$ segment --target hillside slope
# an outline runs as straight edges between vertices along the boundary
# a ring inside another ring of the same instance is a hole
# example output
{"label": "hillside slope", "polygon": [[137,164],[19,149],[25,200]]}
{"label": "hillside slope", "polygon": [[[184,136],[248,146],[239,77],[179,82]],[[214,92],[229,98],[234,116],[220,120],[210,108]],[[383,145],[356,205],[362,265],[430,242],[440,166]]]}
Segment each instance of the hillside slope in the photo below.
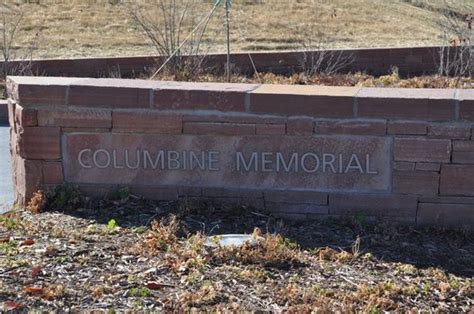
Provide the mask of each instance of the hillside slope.
{"label": "hillside slope", "polygon": [[[436,24],[441,18],[441,10],[445,4],[446,0],[331,0],[234,0],[232,11],[232,45],[234,50],[265,50],[302,48],[303,44],[330,47],[421,46],[441,44],[440,31]],[[17,4],[12,6],[24,12],[25,17],[20,26],[20,30],[16,37],[17,48],[24,49],[37,42],[33,57],[113,56],[122,55],[143,55],[155,52],[140,29],[132,20],[130,14],[131,3],[136,5],[138,1],[61,1],[23,0],[24,4]],[[218,9],[211,20],[206,34],[210,51],[221,51],[225,50],[224,15],[223,9]],[[193,0],[197,7],[189,15],[198,20],[212,9],[212,0]],[[474,0],[458,0],[450,2],[457,13],[462,14],[466,12],[465,6],[474,6]],[[156,11],[156,1],[140,1],[139,6],[156,18],[162,14]]]}

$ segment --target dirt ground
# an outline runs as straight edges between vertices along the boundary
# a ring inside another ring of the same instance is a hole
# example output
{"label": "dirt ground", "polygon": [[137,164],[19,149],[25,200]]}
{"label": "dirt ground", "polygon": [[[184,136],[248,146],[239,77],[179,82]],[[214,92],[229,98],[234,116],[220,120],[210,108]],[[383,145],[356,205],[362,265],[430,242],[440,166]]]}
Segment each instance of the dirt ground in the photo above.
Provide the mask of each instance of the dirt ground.
{"label": "dirt ground", "polygon": [[[0,309],[81,310],[166,310],[191,309],[221,311],[229,310],[309,312],[313,310],[370,312],[419,310],[424,311],[469,312],[474,310],[474,239],[471,232],[416,228],[383,224],[369,225],[361,217],[342,220],[319,220],[289,221],[252,208],[223,206],[189,202],[151,202],[123,193],[115,197],[71,211],[34,213],[19,209],[0,217]],[[240,248],[211,248],[204,245],[205,236],[228,233],[249,233],[260,239],[255,246],[245,245]],[[60,202],[51,207],[67,205]]]}
{"label": "dirt ground", "polygon": [[[351,1],[339,0],[328,1],[320,0],[302,0],[294,1],[272,0],[234,0],[231,12],[231,28],[232,50],[277,50],[301,48],[305,45],[325,48],[336,47],[377,47],[437,45],[442,43],[440,30],[437,24],[441,19],[440,11],[446,1],[442,0],[355,0]],[[149,55],[155,52],[141,30],[132,20],[129,13],[137,7],[142,12],[147,12],[159,20],[161,15],[157,10],[157,1],[122,1],[118,0],[98,1],[61,1],[23,0],[4,2],[0,7],[0,11],[5,12],[5,4],[13,4],[9,7],[24,12],[24,19],[20,24],[14,47],[23,51],[14,55],[21,56],[25,55],[24,51],[34,46],[33,56],[38,58],[138,55]],[[210,21],[207,33],[204,38],[209,51],[220,52],[225,51],[224,12],[220,7]],[[196,7],[188,15],[197,22],[211,10],[213,1],[209,0],[192,0]],[[465,14],[465,5],[473,5],[471,0],[448,1],[459,14]],[[184,27],[183,38],[188,32],[188,28]]]}

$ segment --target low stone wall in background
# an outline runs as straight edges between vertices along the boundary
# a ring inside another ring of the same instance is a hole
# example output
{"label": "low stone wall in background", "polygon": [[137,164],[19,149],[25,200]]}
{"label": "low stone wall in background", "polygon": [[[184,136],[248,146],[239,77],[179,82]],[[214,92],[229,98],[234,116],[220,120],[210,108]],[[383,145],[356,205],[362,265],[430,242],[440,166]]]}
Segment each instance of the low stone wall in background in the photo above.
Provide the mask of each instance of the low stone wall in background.
{"label": "low stone wall in background", "polygon": [[[409,76],[427,74],[436,74],[439,66],[440,47],[408,47],[404,48],[373,48],[330,50],[324,50],[325,59],[332,55],[332,59],[350,59],[352,62],[344,62],[345,66],[337,71],[341,73],[352,72],[363,72],[375,75],[383,75],[391,73],[393,67],[397,67],[401,76]],[[115,76],[120,75],[124,77],[136,77],[160,64],[165,60],[152,56],[144,56],[140,57],[113,57],[36,60],[24,62],[31,66],[32,72],[38,75],[57,76],[93,77],[108,77],[112,72]],[[311,51],[253,51],[249,52],[237,52],[232,54],[231,61],[236,73],[254,74],[256,68],[258,72],[270,72],[282,74],[289,74],[302,71],[302,64],[306,56],[309,60],[311,55],[319,52]],[[224,72],[226,54],[209,54],[204,65],[215,72]],[[10,67],[20,67],[18,62],[12,61]],[[457,55],[453,47],[448,55],[453,56]]]}
{"label": "low stone wall in background", "polygon": [[419,225],[437,225],[461,228],[474,226],[474,90],[399,89],[169,82],[134,80],[39,77],[10,77],[7,81],[14,181],[17,203],[25,204],[37,189],[48,189],[63,183],[78,184],[87,195],[101,196],[126,185],[135,194],[154,199],[171,200],[182,198],[196,198],[219,203],[245,204],[290,217],[357,215]]}

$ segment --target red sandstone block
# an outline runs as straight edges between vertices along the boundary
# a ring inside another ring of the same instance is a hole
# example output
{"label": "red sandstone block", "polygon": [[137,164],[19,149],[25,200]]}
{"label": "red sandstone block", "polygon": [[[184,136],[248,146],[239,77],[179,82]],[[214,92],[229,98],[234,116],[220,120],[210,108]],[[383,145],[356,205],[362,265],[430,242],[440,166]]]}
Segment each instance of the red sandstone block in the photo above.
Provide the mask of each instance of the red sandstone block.
{"label": "red sandstone block", "polygon": [[453,152],[452,161],[453,163],[458,164],[474,164],[474,151],[472,152]]}
{"label": "red sandstone block", "polygon": [[198,197],[202,196],[202,190],[201,188],[189,187],[178,187],[178,194],[180,198],[191,198]]}
{"label": "red sandstone block", "polygon": [[401,121],[391,121],[388,123],[388,127],[387,134],[404,135],[426,135],[427,133],[427,123],[425,122],[402,121]]}
{"label": "red sandstone block", "polygon": [[259,135],[282,135],[286,134],[286,125],[284,124],[257,124],[256,127],[256,134]]}
{"label": "red sandstone block", "polygon": [[329,213],[329,208],[326,204],[326,206],[316,204],[304,203],[288,203],[270,202],[266,201],[266,207],[269,212],[274,213],[298,214],[311,214],[324,215]]}
{"label": "red sandstone block", "polygon": [[470,89],[459,89],[458,91],[459,109],[459,116],[461,120],[474,121],[474,90]]}
{"label": "red sandstone block", "polygon": [[8,101],[8,120],[10,127],[11,127],[15,130],[16,130],[15,119],[15,115],[16,105],[10,98]]}
{"label": "red sandstone block", "polygon": [[474,197],[420,197],[419,201],[422,203],[427,203],[446,204],[474,204]]}
{"label": "red sandstone block", "polygon": [[319,192],[307,191],[273,191],[264,191],[265,202],[282,203],[298,203],[303,204],[324,205],[328,205],[328,194]]}
{"label": "red sandstone block", "polygon": [[161,187],[145,186],[139,185],[141,186],[130,186],[130,193],[134,195],[140,196],[146,199],[155,200],[161,200],[165,201],[176,200],[178,199],[178,188],[172,187]]}
{"label": "red sandstone block", "polygon": [[406,194],[429,195],[437,195],[439,190],[439,174],[436,172],[418,171],[416,172],[395,172],[393,175],[393,192],[396,193]]}
{"label": "red sandstone block", "polygon": [[313,119],[309,118],[299,117],[289,117],[287,123],[287,134],[290,135],[299,135],[303,136],[308,135],[312,135],[314,130],[314,123]]}
{"label": "red sandstone block", "polygon": [[428,137],[433,138],[457,139],[469,139],[471,135],[471,125],[449,124],[431,124],[428,128]]}
{"label": "red sandstone block", "polygon": [[53,126],[73,128],[111,128],[112,122],[111,111],[102,109],[76,108],[70,108],[66,109],[38,109],[38,122],[39,126]]}
{"label": "red sandstone block", "polygon": [[441,168],[441,164],[439,163],[430,163],[418,162],[420,163],[416,163],[416,170],[419,171],[424,171],[439,172]]}
{"label": "red sandstone block", "polygon": [[114,110],[112,114],[113,118],[113,131],[118,132],[134,132],[145,133],[168,134],[182,134],[182,116],[177,114],[169,114],[156,111],[146,110],[148,111],[122,111]]}
{"label": "red sandstone block", "polygon": [[153,107],[166,110],[216,110],[224,112],[246,112],[246,96],[248,92],[256,88],[259,85],[245,84],[209,83],[170,82],[157,89],[154,90],[154,102]]}
{"label": "red sandstone block", "polygon": [[26,127],[20,135],[19,133],[18,144],[18,150],[21,157],[28,159],[38,159],[51,160],[60,159],[60,128],[56,127]]}
{"label": "red sandstone block", "polygon": [[43,162],[42,165],[43,179],[45,184],[62,184],[64,181],[62,163],[60,162]]}
{"label": "red sandstone block", "polygon": [[26,160],[15,154],[13,154],[12,163],[14,187],[15,191],[15,202],[22,205],[26,205],[35,192],[42,188],[41,187],[43,182],[42,173],[41,161],[31,160]]}
{"label": "red sandstone block", "polygon": [[110,132],[110,129],[108,128],[97,128],[89,127],[91,128],[79,127],[61,127],[61,131],[64,133],[76,133],[78,132],[83,133],[87,132],[88,133],[106,133]]}
{"label": "red sandstone block", "polygon": [[442,204],[420,203],[417,215],[417,224],[422,226],[427,225],[431,226],[436,225],[460,229],[465,228],[472,229],[474,225],[474,206],[471,204],[468,205],[464,204]]}
{"label": "red sandstone block", "polygon": [[222,123],[205,123],[191,122],[187,122],[183,124],[183,134],[210,135],[230,135],[228,136],[237,135],[251,135],[255,134],[255,125],[253,124]]}
{"label": "red sandstone block", "polygon": [[415,163],[413,162],[394,162],[393,167],[394,170],[397,171],[411,171],[415,170]]}
{"label": "red sandstone block", "polygon": [[330,214],[341,215],[350,215],[358,213],[364,213],[370,216],[390,216],[415,217],[417,206],[417,196],[413,195],[399,195],[365,194],[329,194],[329,202]]}
{"label": "red sandstone block", "polygon": [[202,191],[202,195],[206,197],[216,198],[218,197],[222,197],[245,198],[262,198],[263,200],[263,193],[264,192],[260,191],[241,189],[237,189],[215,188],[203,188]]}
{"label": "red sandstone block", "polygon": [[[183,122],[210,122],[233,123],[238,123],[261,124],[282,124],[286,123],[286,117],[267,116],[247,114],[237,114],[233,113],[227,114],[223,113],[219,114],[210,114],[207,113],[203,114],[183,114]],[[312,128],[310,133],[312,133]]]}
{"label": "red sandstone block", "polygon": [[464,152],[474,152],[474,141],[453,141],[453,151]]}
{"label": "red sandstone block", "polygon": [[114,185],[108,185],[86,184],[75,184],[80,190],[83,195],[86,195],[90,197],[99,198],[109,197],[118,191],[121,187]]}
{"label": "red sandstone block", "polygon": [[440,195],[463,196],[474,196],[474,165],[442,165],[441,173],[440,188]]}
{"label": "red sandstone block", "polygon": [[17,126],[25,127],[36,126],[38,125],[37,110],[35,109],[27,108],[17,105],[15,107],[15,122]]}
{"label": "red sandstone block", "polygon": [[451,157],[451,140],[437,139],[411,138],[396,138],[394,144],[394,157],[395,161],[431,162],[449,162]]}
{"label": "red sandstone block", "polygon": [[89,107],[116,108],[150,108],[150,90],[145,88],[134,88],[120,85],[115,87],[107,86],[88,86],[72,85],[70,88],[68,100],[68,105],[72,106]]}
{"label": "red sandstone block", "polygon": [[455,114],[456,102],[454,98],[454,90],[442,89],[422,89],[400,88],[362,88],[356,96],[358,107],[358,117],[382,118],[419,119],[434,121],[447,121],[455,119]]}
{"label": "red sandstone block", "polygon": [[308,116],[325,118],[348,117],[353,117],[353,97],[357,92],[359,88],[351,87],[330,87],[308,86],[267,85],[263,85],[250,93],[250,112],[274,114],[289,116],[297,116],[301,115]]}
{"label": "red sandstone block", "polygon": [[314,134],[339,134],[362,135],[386,135],[387,123],[385,120],[315,120],[315,125]]}
{"label": "red sandstone block", "polygon": [[259,198],[255,199],[251,198],[233,197],[201,197],[197,200],[200,200],[213,205],[214,206],[248,206],[254,208],[262,209],[265,208],[263,198]]}
{"label": "red sandstone block", "polygon": [[13,76],[8,78],[7,83],[7,89],[9,97],[13,99],[17,103],[23,106],[34,105],[64,105],[66,101],[66,97],[69,84],[78,79],[73,78],[38,77],[23,77]]}

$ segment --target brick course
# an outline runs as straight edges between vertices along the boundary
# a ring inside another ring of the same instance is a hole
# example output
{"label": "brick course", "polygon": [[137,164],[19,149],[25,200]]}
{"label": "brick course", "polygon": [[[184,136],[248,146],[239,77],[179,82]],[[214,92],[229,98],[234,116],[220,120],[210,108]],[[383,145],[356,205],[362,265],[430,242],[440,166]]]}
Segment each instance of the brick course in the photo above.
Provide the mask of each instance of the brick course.
{"label": "brick course", "polygon": [[428,123],[424,122],[402,121],[389,121],[388,126],[387,133],[395,135],[426,135],[427,133]]}
{"label": "brick course", "polygon": [[474,196],[474,165],[443,165],[441,171],[440,191],[440,195],[451,195],[470,196]]}
{"label": "brick course", "polygon": [[385,120],[319,120],[315,122],[315,128],[314,130],[315,134],[339,134],[362,135],[385,135],[387,128],[387,124]]}
{"label": "brick course", "polygon": [[267,85],[263,85],[250,92],[250,112],[256,113],[275,114],[287,116],[296,115],[303,115],[315,117],[334,117],[341,118],[353,116],[353,97],[357,92],[358,88],[342,87],[325,87],[303,86]]}
{"label": "brick course", "polygon": [[356,95],[358,106],[358,113],[359,117],[398,119],[416,119],[430,121],[449,121],[455,119],[456,107],[456,101],[454,100],[455,90],[432,89],[385,88],[381,94],[380,89],[374,88],[364,88]]}
{"label": "brick course", "polygon": [[226,112],[245,112],[246,93],[257,87],[257,85],[245,84],[202,83],[183,83],[166,86],[154,90],[153,101],[153,107],[164,110],[194,110],[198,109],[209,110],[214,110]]}
{"label": "brick course", "polygon": [[37,115],[37,122],[39,126],[69,127],[70,128],[112,128],[112,120],[111,111],[106,109],[91,109],[87,108],[75,109],[68,108],[70,109],[54,108],[56,109],[39,109]]}
{"label": "brick course", "polygon": [[428,162],[449,162],[451,154],[451,144],[450,140],[440,140],[420,138],[396,138],[394,144],[394,159],[397,161]]}
{"label": "brick course", "polygon": [[421,203],[418,210],[417,217],[417,224],[424,226],[435,225],[454,228],[465,228],[470,229],[474,224],[474,205],[458,204],[443,204]]}
{"label": "brick course", "polygon": [[410,195],[388,195],[366,194],[331,194],[329,197],[329,210],[330,214],[341,215],[353,215],[358,213],[362,213],[371,216],[386,216],[391,217],[396,216],[401,217],[406,216],[415,219],[415,215],[417,207],[417,197]]}
{"label": "brick course", "polygon": [[60,128],[52,127],[25,127],[19,137],[17,145],[19,154],[22,158],[37,160],[51,160],[60,159]]}
{"label": "brick course", "polygon": [[115,110],[112,114],[113,121],[112,122],[114,132],[129,132],[146,133],[169,134],[178,134],[182,133],[182,116],[178,114],[165,114],[155,111],[148,110],[144,111],[135,111],[127,110],[121,111]]}
{"label": "brick course", "polygon": [[430,195],[437,195],[439,188],[439,174],[435,172],[417,171],[415,172],[395,172],[393,179],[393,191],[396,193],[407,194]]}
{"label": "brick course", "polygon": [[290,135],[310,135],[313,133],[314,127],[314,123],[313,119],[309,118],[305,118],[293,117],[294,118],[289,118],[287,122],[287,134]]}
{"label": "brick course", "polygon": [[207,123],[191,122],[187,122],[183,124],[183,134],[194,134],[201,135],[205,134],[216,135],[230,135],[228,136],[237,135],[254,135],[256,128],[254,124],[225,123]]}

